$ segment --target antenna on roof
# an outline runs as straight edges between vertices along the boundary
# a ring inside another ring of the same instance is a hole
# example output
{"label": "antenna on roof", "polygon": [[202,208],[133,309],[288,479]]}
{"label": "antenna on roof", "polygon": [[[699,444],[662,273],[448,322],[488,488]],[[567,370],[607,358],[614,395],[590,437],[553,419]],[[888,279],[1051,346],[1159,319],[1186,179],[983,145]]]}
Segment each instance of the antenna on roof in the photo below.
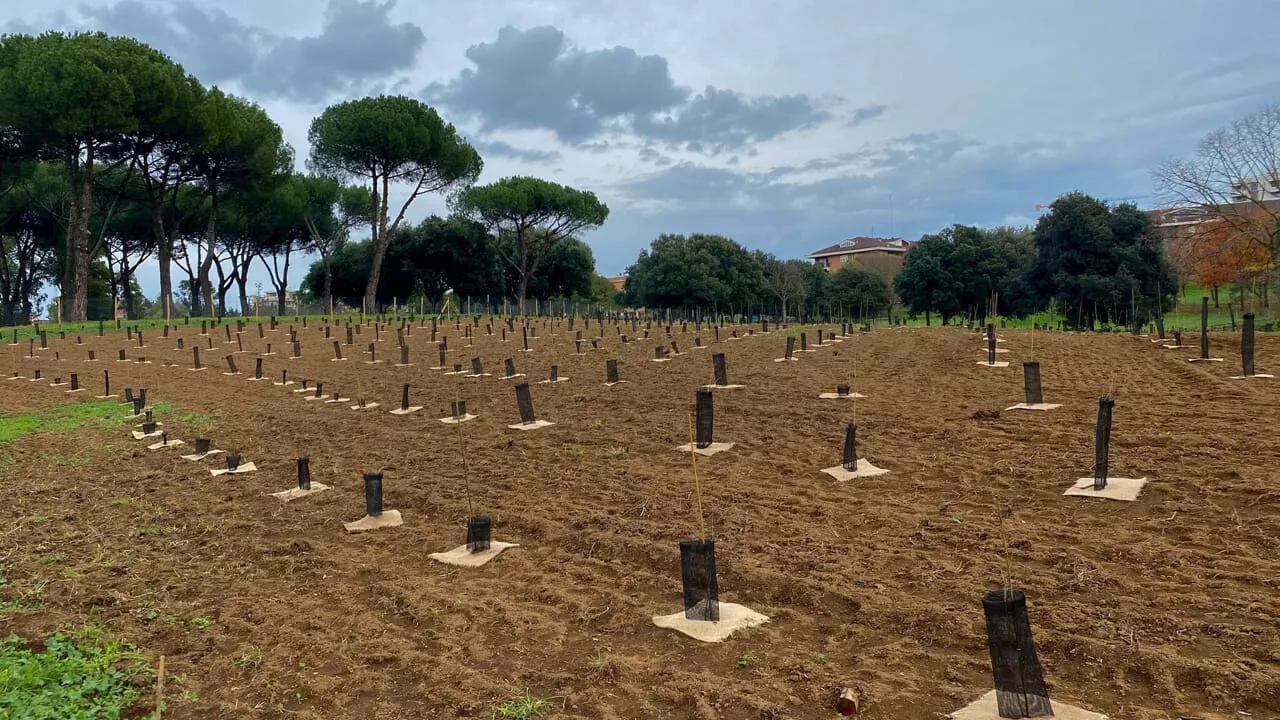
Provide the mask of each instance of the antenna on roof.
{"label": "antenna on roof", "polygon": [[890,217],[891,227],[890,238],[896,237],[896,233],[894,221],[894,215],[893,196],[891,192],[889,193]]}

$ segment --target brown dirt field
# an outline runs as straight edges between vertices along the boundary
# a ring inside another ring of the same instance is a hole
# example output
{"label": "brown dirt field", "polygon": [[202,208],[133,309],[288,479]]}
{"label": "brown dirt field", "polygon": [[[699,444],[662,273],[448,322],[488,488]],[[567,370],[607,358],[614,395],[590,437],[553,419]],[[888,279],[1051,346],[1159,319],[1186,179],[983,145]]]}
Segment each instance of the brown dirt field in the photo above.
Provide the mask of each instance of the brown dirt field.
{"label": "brown dirt field", "polygon": [[[246,328],[240,376],[224,377],[222,331],[201,357],[213,369],[189,373],[190,355],[150,332],[145,355],[179,365],[115,363],[124,335],[55,341],[35,362],[13,347],[22,374],[78,371],[92,396],[108,368],[115,389],[144,386],[177,409],[158,419],[188,443],[203,424],[219,448],[238,449],[260,472],[218,480],[174,451],[149,452],[120,428],[25,436],[7,447],[16,463],[0,472],[4,529],[0,545],[6,597],[46,582],[42,612],[0,614],[0,632],[36,637],[93,619],[167,663],[169,718],[490,718],[497,703],[526,695],[554,700],[548,717],[601,720],[750,720],[830,718],[837,688],[856,688],[865,720],[939,719],[992,687],[980,599],[1006,577],[1027,590],[1034,631],[1053,697],[1125,719],[1280,717],[1280,450],[1275,441],[1280,379],[1238,382],[1238,341],[1223,333],[1212,342],[1226,363],[1190,364],[1195,338],[1181,352],[1127,337],[1003,330],[1011,368],[985,369],[982,337],[959,329],[878,330],[781,364],[783,333],[722,343],[736,390],[716,392],[717,439],[738,443],[732,451],[699,462],[708,521],[717,540],[721,597],[771,615],[771,623],[711,646],[656,628],[648,618],[680,609],[678,541],[696,534],[689,458],[672,449],[686,440],[694,390],[711,379],[711,350],[691,350],[693,331],[679,336],[684,354],[667,363],[651,363],[654,339],[621,348],[606,327],[606,350],[574,357],[570,332],[544,330],[528,355],[482,334],[470,350],[448,324],[451,363],[482,356],[489,378],[446,377],[427,368],[436,360],[427,329],[412,329],[413,368],[363,364],[368,326],[339,363],[315,323],[300,332],[305,358],[288,361],[287,326],[267,336],[279,354],[263,359],[267,377],[304,377],[384,406],[367,412],[311,402],[270,383],[245,382],[264,343]],[[1134,504],[1063,497],[1063,489],[1091,471],[1096,398],[1116,396],[1111,473],[1152,481]],[[426,557],[463,542],[468,473],[476,512],[493,516],[495,538],[522,544],[480,570],[458,570]],[[526,434],[505,428],[517,419],[512,382],[497,379],[508,355],[536,382],[557,362],[568,384],[531,386],[538,415],[557,425]],[[340,524],[363,515],[362,472],[385,471],[385,505],[404,514],[403,528],[348,536]],[[818,470],[838,464],[844,423],[856,413],[861,454],[892,473],[855,484],[837,484]],[[1021,360],[1040,359],[1047,401],[1066,404],[1054,412],[984,415],[1021,401]],[[49,408],[71,398],[44,383],[0,382],[0,412]],[[309,453],[314,479],[336,490],[284,505],[266,494],[294,485],[294,458]],[[1280,338],[1259,335],[1258,371],[1280,371]],[[457,428],[439,423],[456,396],[480,418]],[[869,397],[854,403],[816,399],[844,380]],[[423,413],[392,417],[404,381]],[[602,386],[607,357],[620,357],[624,385]],[[378,356],[394,361],[395,334],[384,330]],[[189,348],[199,328],[181,328]],[[83,362],[89,347],[104,361]]]}

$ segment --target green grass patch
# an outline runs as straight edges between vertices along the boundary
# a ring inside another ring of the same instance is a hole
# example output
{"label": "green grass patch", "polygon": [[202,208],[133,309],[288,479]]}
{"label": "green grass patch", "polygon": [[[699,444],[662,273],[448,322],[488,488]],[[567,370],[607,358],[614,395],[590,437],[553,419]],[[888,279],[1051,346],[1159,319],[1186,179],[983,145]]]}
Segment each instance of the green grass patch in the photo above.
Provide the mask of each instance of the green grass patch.
{"label": "green grass patch", "polygon": [[543,716],[551,707],[549,701],[527,697],[507,701],[495,708],[494,717],[506,720],[530,720]]}
{"label": "green grass patch", "polygon": [[132,645],[103,638],[97,630],[88,629],[69,633],[58,633],[46,640],[43,649],[29,649],[22,638],[12,635],[0,642],[0,717],[10,720],[52,720],[56,718],[95,718],[105,720],[119,720],[139,697],[133,681],[149,668],[145,659]]}
{"label": "green grass patch", "polygon": [[9,442],[31,433],[40,432],[62,433],[89,427],[109,427],[121,425],[126,419],[126,413],[118,402],[106,400],[65,404],[48,409],[0,417],[0,443]]}

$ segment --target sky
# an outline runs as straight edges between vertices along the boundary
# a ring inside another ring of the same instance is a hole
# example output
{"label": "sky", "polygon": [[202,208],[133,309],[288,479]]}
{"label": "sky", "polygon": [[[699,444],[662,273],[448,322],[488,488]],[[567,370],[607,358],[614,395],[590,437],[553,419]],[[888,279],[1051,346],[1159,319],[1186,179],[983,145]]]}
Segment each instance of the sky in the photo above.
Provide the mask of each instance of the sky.
{"label": "sky", "polygon": [[[532,175],[595,192],[612,210],[605,226],[586,235],[602,275],[620,274],[661,233],[718,233],[783,257],[799,257],[845,238],[859,235],[917,237],[953,223],[1033,225],[1042,205],[1071,190],[1155,208],[1151,171],[1163,160],[1190,156],[1205,134],[1280,99],[1279,3],[1274,0],[795,0],[659,0],[611,5],[593,0],[269,0],[170,1],[0,0],[0,30],[7,32],[90,29],[135,37],[167,53],[203,81],[258,102],[274,117],[304,165],[309,122],[329,104],[380,93],[414,95],[438,109],[478,150],[485,162],[482,184],[510,175]],[[410,220],[446,212],[444,197],[429,196],[414,202]],[[159,289],[155,265],[148,263],[138,277],[149,296]],[[256,267],[250,282],[270,287],[264,270]]]}

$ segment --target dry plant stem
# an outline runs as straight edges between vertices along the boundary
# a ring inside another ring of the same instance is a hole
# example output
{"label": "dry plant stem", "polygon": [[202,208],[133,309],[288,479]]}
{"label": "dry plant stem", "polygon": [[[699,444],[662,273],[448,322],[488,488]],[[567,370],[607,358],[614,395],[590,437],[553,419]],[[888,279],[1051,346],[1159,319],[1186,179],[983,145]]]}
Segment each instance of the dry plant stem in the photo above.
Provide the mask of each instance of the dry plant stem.
{"label": "dry plant stem", "polygon": [[155,711],[154,720],[161,720],[163,704],[165,671],[165,655],[160,655],[158,663],[156,689]]}
{"label": "dry plant stem", "polygon": [[[464,474],[464,495],[467,501],[468,517],[474,516],[474,512],[473,507],[469,484],[469,466],[467,462],[467,454],[465,446],[465,435],[462,428],[463,423],[459,421],[455,423],[459,437],[459,446]],[[456,408],[456,403],[460,400],[455,384],[454,402]]]}
{"label": "dry plant stem", "polygon": [[700,482],[697,471],[696,452],[696,439],[695,437],[693,415],[689,416],[689,437],[691,462],[700,536],[700,540],[707,541],[707,534],[703,509],[702,492],[701,494]]}
{"label": "dry plant stem", "polygon": [[994,497],[998,515],[998,524],[1002,545],[1002,570],[1005,599],[1012,599],[1013,587],[1012,570],[1010,554],[1010,545],[1005,521],[1005,505],[1001,503],[998,497]]}

